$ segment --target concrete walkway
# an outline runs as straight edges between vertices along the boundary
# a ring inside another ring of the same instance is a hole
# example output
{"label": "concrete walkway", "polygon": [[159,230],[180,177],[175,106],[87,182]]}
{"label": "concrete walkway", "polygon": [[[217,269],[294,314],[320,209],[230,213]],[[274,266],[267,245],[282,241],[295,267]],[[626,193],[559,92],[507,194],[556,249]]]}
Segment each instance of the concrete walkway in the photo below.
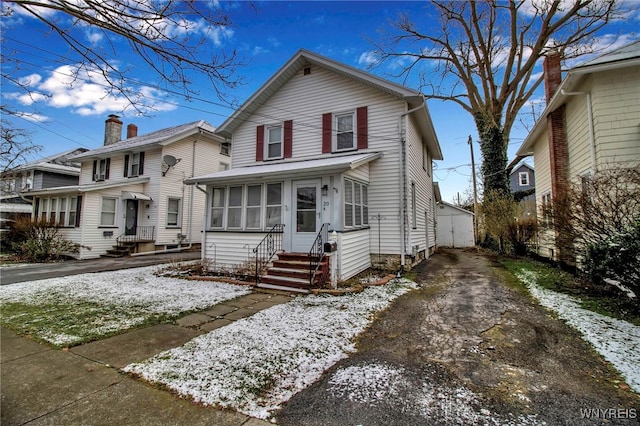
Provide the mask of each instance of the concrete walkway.
{"label": "concrete walkway", "polygon": [[121,373],[119,369],[131,363],[140,361],[166,350],[180,346],[199,335],[252,315],[259,311],[290,300],[294,295],[256,292],[221,303],[204,312],[189,315],[178,320],[176,324],[163,324],[140,329],[66,350],[55,350],[2,328],[0,336],[0,361],[1,389],[0,422],[3,426],[18,425],[57,425],[61,424],[104,425],[192,425],[253,426],[271,424],[239,413],[199,405]]}

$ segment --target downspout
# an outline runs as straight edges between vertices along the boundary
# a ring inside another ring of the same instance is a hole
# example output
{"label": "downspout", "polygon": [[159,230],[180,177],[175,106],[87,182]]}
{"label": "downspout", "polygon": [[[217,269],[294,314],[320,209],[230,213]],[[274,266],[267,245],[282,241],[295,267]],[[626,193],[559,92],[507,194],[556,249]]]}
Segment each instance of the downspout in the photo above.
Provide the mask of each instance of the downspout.
{"label": "downspout", "polygon": [[[201,259],[205,258],[206,231],[207,221],[207,214],[205,211],[205,213],[202,230],[201,241]],[[200,187],[198,183],[194,184],[195,188],[199,190],[205,194],[205,210],[207,209],[208,203],[208,195],[207,190]]]}
{"label": "downspout", "polygon": [[401,206],[401,264],[397,276],[400,276],[404,271],[406,263],[407,216],[407,198],[406,183],[407,179],[406,166],[406,132],[403,123],[405,116],[406,116],[425,107],[422,105],[400,114],[398,121],[398,127],[400,139],[400,186],[402,195]]}
{"label": "downspout", "polygon": [[562,95],[569,96],[586,95],[588,121],[589,125],[590,149],[591,163],[590,172],[593,177],[597,171],[596,156],[596,152],[595,137],[593,117],[592,111],[591,94],[590,92],[568,92],[561,88]]}

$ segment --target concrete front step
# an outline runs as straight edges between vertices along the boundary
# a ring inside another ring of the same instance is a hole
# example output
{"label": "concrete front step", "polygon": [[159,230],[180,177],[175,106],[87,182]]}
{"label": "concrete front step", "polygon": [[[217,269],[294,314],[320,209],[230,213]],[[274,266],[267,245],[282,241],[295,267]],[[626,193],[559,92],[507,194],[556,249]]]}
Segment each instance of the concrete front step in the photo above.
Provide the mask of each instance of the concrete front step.
{"label": "concrete front step", "polygon": [[309,278],[303,279],[273,275],[269,274],[265,275],[260,278],[260,283],[264,283],[282,286],[288,287],[303,288],[309,288]]}
{"label": "concrete front step", "polygon": [[294,292],[303,293],[307,293],[311,292],[307,289],[294,287],[284,286],[261,282],[256,286],[264,289],[277,290]]}

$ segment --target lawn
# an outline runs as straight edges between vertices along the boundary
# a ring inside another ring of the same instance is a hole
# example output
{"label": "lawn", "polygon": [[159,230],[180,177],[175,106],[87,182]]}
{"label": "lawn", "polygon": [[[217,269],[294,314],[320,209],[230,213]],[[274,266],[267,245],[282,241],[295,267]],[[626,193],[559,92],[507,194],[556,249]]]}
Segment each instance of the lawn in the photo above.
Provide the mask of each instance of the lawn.
{"label": "lawn", "polygon": [[170,321],[188,313],[208,308],[225,300],[232,299],[251,291],[248,287],[215,282],[185,280],[157,275],[158,266],[152,266],[118,271],[86,274],[14,284],[0,287],[0,324],[17,332],[58,347],[68,347],[114,335],[136,327]]}
{"label": "lawn", "polygon": [[581,288],[579,284],[572,276],[557,269],[537,262],[509,259],[501,261],[527,288],[529,292],[540,304],[556,313],[558,317],[580,332],[585,340],[589,342],[594,348],[599,353],[617,369],[634,391],[640,394],[640,326],[617,318],[621,313],[605,310],[607,316],[593,310],[594,302],[600,311],[605,306],[611,307],[611,303],[595,301],[591,300],[596,297],[588,288]]}
{"label": "lawn", "polygon": [[385,308],[397,297],[416,287],[414,282],[404,279],[394,279],[386,285],[366,288],[363,292],[336,297],[328,295],[309,295],[297,298],[285,304],[278,305],[191,340],[183,346],[159,354],[143,362],[126,366],[124,370],[154,383],[160,384],[179,394],[204,404],[233,409],[254,417],[266,419],[294,394],[318,380],[324,371],[356,350],[354,340],[373,320],[376,313]]}

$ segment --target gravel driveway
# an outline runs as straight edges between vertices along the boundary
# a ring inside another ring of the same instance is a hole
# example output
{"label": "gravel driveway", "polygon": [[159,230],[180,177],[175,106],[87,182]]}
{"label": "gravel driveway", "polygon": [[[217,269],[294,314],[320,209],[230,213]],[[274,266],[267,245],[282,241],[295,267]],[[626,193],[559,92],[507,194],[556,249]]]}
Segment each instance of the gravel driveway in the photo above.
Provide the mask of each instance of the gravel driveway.
{"label": "gravel driveway", "polygon": [[418,266],[416,280],[422,287],[398,298],[359,339],[357,353],[328,370],[318,382],[294,396],[277,416],[278,425],[340,425],[526,424],[577,425],[600,424],[639,424],[640,402],[638,395],[618,385],[621,378],[574,330],[552,316],[522,291],[508,286],[503,279],[505,272],[488,257],[459,250],[443,250]]}

